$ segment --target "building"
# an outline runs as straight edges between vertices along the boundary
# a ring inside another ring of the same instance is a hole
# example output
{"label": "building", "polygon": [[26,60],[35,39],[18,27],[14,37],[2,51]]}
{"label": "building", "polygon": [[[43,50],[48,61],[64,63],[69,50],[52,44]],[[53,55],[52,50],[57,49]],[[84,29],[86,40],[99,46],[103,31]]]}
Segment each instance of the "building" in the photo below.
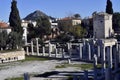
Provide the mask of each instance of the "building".
{"label": "building", "polygon": [[51,28],[57,28],[58,26],[58,19],[54,19],[56,18],[52,19],[50,17],[49,21],[51,25]]}
{"label": "building", "polygon": [[6,31],[8,34],[11,32],[11,27],[9,26],[10,25],[4,22],[0,22],[0,32]]}
{"label": "building", "polygon": [[71,26],[77,25],[81,24],[81,19],[79,19],[71,17],[67,17],[63,18],[59,20],[58,21],[58,26],[66,25]]}
{"label": "building", "polygon": [[93,28],[94,32],[93,30],[94,34],[94,38],[102,39],[107,38],[109,38],[113,36],[112,22],[112,16],[113,15],[109,14],[103,12],[95,13],[97,12],[93,13]]}
{"label": "building", "polygon": [[22,20],[21,26],[23,27],[23,39],[25,42],[25,46],[27,43],[27,34],[28,32],[27,33],[28,24],[31,23],[32,23],[35,27],[37,23],[35,22],[37,21],[28,21]]}

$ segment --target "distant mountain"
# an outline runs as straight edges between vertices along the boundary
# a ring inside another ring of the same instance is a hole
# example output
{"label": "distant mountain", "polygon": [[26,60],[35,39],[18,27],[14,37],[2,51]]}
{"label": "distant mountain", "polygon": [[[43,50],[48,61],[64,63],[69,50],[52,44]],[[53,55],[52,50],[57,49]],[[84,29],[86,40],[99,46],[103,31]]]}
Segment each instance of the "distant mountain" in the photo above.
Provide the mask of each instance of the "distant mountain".
{"label": "distant mountain", "polygon": [[37,10],[35,11],[32,13],[31,13],[24,18],[24,20],[31,20],[35,21],[38,17],[48,17],[49,19],[49,16],[42,12],[43,11]]}

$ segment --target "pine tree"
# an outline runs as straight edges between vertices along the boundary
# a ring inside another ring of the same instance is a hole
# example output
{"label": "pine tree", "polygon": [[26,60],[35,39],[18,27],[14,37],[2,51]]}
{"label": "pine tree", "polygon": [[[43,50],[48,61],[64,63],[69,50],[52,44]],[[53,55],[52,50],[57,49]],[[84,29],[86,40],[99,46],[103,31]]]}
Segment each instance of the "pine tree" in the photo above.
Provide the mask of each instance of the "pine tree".
{"label": "pine tree", "polygon": [[11,26],[13,31],[21,34],[22,35],[23,34],[23,30],[21,26],[21,20],[19,14],[19,12],[17,6],[17,1],[16,0],[12,0],[11,5],[11,10],[9,18],[10,26]]}
{"label": "pine tree", "polygon": [[109,0],[107,0],[106,11],[106,13],[111,14],[113,14],[112,2]]}

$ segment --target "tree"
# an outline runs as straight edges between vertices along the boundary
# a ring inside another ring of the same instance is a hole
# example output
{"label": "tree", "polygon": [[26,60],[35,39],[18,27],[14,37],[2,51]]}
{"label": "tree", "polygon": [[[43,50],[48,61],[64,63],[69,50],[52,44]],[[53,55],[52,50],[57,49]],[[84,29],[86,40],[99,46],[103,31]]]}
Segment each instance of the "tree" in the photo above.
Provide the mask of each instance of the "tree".
{"label": "tree", "polygon": [[111,14],[113,14],[112,2],[109,0],[107,0],[106,11],[106,13]]}
{"label": "tree", "polygon": [[36,33],[34,25],[31,23],[29,23],[28,26],[27,31],[28,29],[28,32],[27,37],[29,43],[33,37],[34,38],[35,38],[37,33]]}
{"label": "tree", "polygon": [[17,6],[17,1],[16,0],[12,0],[11,5],[11,10],[9,18],[10,26],[11,26],[13,31],[21,34],[22,36],[23,32],[23,28],[21,26],[21,20],[19,14],[19,12]]}
{"label": "tree", "polygon": [[[18,46],[20,48],[22,43],[23,29],[21,26],[21,20],[19,14],[19,12],[17,6],[17,1],[16,0],[12,0],[11,5],[11,10],[9,18],[10,25],[12,28],[12,33],[10,34],[11,40],[10,40],[12,44],[12,48],[17,49]],[[17,41],[17,42],[16,43],[16,41]]]}
{"label": "tree", "polygon": [[80,25],[76,25],[72,27],[70,27],[70,31],[69,32],[76,38],[83,38],[85,36],[86,30]]}
{"label": "tree", "polygon": [[118,12],[114,13],[113,14],[113,28],[116,33],[120,33],[120,13]]}
{"label": "tree", "polygon": [[36,32],[38,33],[41,38],[45,35],[49,35],[51,32],[51,25],[48,18],[46,17],[39,17],[37,20],[37,24],[38,28],[36,28]]}
{"label": "tree", "polygon": [[76,19],[80,19],[81,18],[80,14],[75,14],[73,15]]}

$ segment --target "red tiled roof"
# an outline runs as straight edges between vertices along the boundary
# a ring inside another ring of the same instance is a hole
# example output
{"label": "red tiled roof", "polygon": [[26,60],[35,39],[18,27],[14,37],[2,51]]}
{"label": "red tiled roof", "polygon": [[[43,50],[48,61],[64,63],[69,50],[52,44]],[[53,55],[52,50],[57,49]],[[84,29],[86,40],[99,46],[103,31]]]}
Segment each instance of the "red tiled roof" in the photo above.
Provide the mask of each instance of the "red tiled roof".
{"label": "red tiled roof", "polygon": [[0,22],[0,28],[9,28],[9,25],[8,24],[4,22]]}

